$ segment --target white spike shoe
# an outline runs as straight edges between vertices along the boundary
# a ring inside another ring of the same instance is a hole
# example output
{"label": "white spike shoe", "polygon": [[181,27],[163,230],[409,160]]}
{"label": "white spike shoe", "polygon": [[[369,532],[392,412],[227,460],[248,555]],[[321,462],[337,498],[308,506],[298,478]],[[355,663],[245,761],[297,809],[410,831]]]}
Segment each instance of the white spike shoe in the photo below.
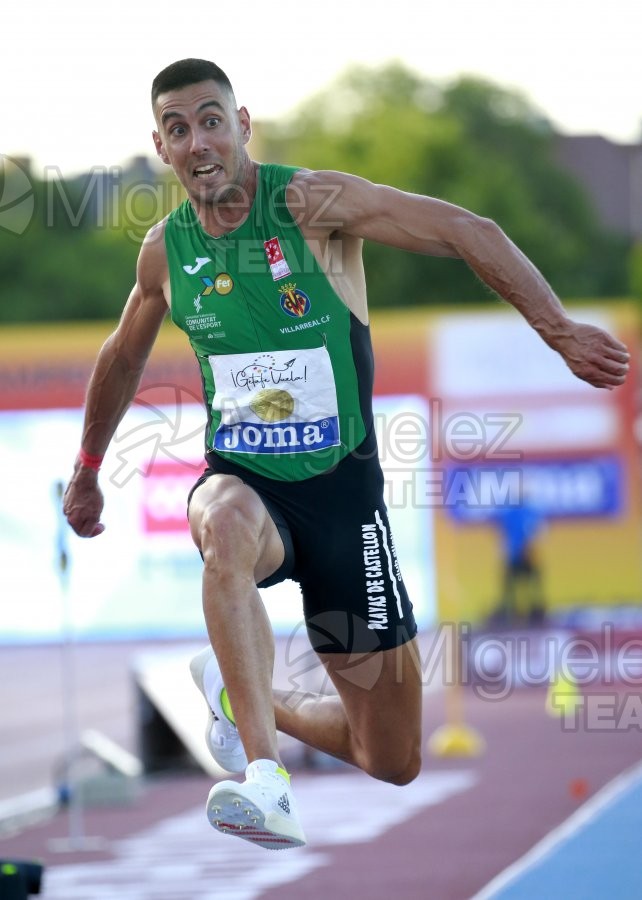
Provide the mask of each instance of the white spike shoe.
{"label": "white spike shoe", "polygon": [[277,762],[270,760],[256,760],[247,766],[245,782],[223,781],[211,788],[207,803],[207,815],[211,825],[220,832],[236,836],[267,849],[284,849],[306,845],[305,836],[299,821],[296,805],[289,782],[277,769]]}
{"label": "white spike shoe", "polygon": [[226,771],[240,773],[245,771],[248,761],[236,726],[224,710],[225,689],[216,657],[211,647],[207,647],[191,660],[190,669],[193,680],[207,702],[210,713],[205,733],[206,744],[215,761]]}

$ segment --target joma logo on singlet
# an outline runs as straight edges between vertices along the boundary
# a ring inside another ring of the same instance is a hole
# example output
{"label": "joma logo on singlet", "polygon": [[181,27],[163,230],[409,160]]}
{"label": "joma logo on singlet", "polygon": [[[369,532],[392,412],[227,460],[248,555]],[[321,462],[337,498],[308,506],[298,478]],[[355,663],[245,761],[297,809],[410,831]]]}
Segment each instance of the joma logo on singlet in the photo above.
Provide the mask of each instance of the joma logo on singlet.
{"label": "joma logo on singlet", "polygon": [[307,448],[327,443],[327,438],[320,426],[315,424],[306,424],[299,433],[294,425],[263,427],[250,424],[236,424],[226,428],[224,434],[222,442],[222,448],[228,450],[252,449],[257,450],[272,450],[302,448]]}
{"label": "joma logo on singlet", "polygon": [[211,259],[208,257],[196,257],[195,264],[193,265],[183,265],[183,269],[187,274],[194,275],[198,273],[207,263],[211,262]]}
{"label": "joma logo on singlet", "polygon": [[325,417],[315,422],[300,422],[276,424],[259,423],[255,424],[248,422],[220,425],[216,433],[214,443],[215,449],[232,452],[245,453],[273,454],[282,451],[288,451],[294,453],[305,452],[336,446],[339,442],[339,425],[337,417]]}

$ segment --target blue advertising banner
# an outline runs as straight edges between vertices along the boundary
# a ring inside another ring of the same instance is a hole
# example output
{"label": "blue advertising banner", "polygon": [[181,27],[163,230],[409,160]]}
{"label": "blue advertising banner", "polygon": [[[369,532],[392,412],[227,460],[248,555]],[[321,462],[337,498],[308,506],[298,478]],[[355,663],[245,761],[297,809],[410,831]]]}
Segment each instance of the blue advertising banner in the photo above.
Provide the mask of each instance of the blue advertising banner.
{"label": "blue advertising banner", "polygon": [[454,518],[461,522],[478,522],[491,520],[504,508],[525,503],[534,508],[546,519],[585,517],[614,517],[624,513],[626,500],[624,461],[615,454],[595,457],[521,462],[513,466],[491,466],[487,464],[451,465],[446,470],[446,486],[444,492],[449,510]]}

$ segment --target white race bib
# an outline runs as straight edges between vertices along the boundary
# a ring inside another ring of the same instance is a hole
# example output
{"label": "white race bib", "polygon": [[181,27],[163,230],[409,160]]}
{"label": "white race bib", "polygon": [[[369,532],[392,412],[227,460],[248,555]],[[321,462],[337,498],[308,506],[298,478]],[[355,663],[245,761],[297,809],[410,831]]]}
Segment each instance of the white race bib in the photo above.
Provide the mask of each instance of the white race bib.
{"label": "white race bib", "polygon": [[336,389],[330,358],[325,347],[295,351],[279,351],[210,356],[209,361],[212,369],[216,391],[211,408],[221,411],[221,420],[215,436],[214,449],[228,452],[272,454],[282,452],[308,452],[338,445],[340,441]]}

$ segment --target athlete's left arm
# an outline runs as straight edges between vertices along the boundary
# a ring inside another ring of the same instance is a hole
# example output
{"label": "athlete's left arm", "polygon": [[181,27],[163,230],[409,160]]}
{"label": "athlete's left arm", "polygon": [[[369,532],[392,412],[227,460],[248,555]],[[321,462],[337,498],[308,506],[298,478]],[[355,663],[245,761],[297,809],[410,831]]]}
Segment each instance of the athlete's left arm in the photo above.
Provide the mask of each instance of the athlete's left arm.
{"label": "athlete's left arm", "polygon": [[628,369],[629,355],[625,345],[602,329],[570,319],[557,296],[536,267],[514,244],[496,223],[455,205],[431,197],[403,192],[388,186],[374,184],[356,176],[334,172],[306,172],[300,180],[306,184],[306,197],[325,197],[324,217],[339,232],[425,255],[453,257],[463,259],[479,278],[519,311],[545,342],[560,354],[575,375],[596,387],[610,389],[624,383]]}

